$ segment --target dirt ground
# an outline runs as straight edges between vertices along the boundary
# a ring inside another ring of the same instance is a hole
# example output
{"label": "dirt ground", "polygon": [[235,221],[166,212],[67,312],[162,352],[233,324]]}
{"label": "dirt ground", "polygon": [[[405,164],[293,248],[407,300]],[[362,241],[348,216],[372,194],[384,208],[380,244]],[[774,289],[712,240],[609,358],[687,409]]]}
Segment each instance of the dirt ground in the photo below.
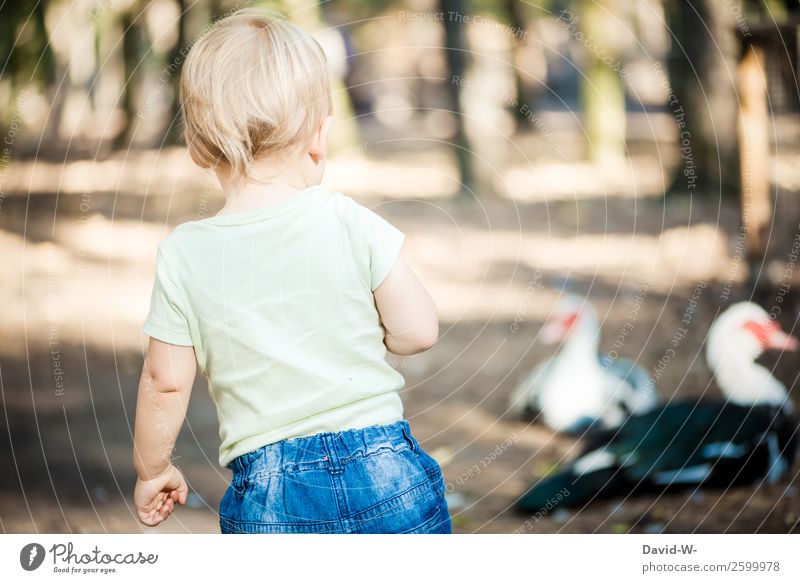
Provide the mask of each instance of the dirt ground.
{"label": "dirt ground", "polygon": [[[676,197],[667,199],[613,183],[596,190],[548,187],[544,195],[533,187],[524,198],[500,195],[462,202],[442,195],[448,184],[432,181],[408,200],[386,190],[357,192],[355,196],[407,232],[412,263],[433,294],[443,317],[439,344],[423,355],[390,359],[408,380],[402,395],[413,431],[442,465],[447,480],[454,528],[460,533],[791,532],[800,530],[799,464],[788,478],[770,487],[680,493],[597,502],[579,510],[555,511],[536,522],[509,509],[534,479],[576,454],[578,442],[509,415],[507,398],[522,375],[555,351],[536,342],[536,334],[563,289],[590,297],[602,320],[603,347],[610,348],[642,297],[632,330],[618,352],[654,372],[683,316],[691,309],[689,332],[656,383],[664,399],[718,393],[700,350],[710,323],[721,307],[747,297],[747,268],[737,254],[738,215],[734,203]],[[204,181],[197,179],[198,195],[191,199],[157,193],[149,198],[107,193],[101,188],[85,196],[80,185],[68,185],[57,198],[45,183],[34,196],[7,196],[0,217],[0,256],[7,281],[0,294],[0,383],[3,411],[0,434],[0,529],[4,532],[218,532],[217,508],[230,474],[217,465],[217,418],[204,380],[198,380],[177,449],[177,462],[192,486],[190,502],[159,528],[147,529],[136,522],[130,500],[135,477],[130,461],[136,390],[142,359],[142,339],[137,330],[145,314],[154,266],[155,243],[176,223],[197,218]],[[789,388],[795,385],[800,356],[767,354],[761,358]],[[791,293],[778,320],[790,331],[799,305]],[[360,162],[346,162],[330,171],[344,182]],[[755,299],[769,307],[776,299],[766,292]],[[689,301],[699,282],[706,284],[695,303]],[[209,196],[209,213],[220,201]],[[552,178],[542,173],[539,185]]]}

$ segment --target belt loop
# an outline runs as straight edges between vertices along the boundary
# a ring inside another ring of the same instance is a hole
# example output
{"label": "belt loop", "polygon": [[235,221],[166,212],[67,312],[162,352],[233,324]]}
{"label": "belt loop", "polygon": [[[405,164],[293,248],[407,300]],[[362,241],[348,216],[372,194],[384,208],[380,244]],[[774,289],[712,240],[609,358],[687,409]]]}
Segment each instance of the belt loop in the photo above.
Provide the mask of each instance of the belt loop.
{"label": "belt loop", "polygon": [[417,440],[412,436],[409,423],[404,420],[399,423],[401,423],[401,430],[404,437],[409,444],[412,450],[417,450],[418,446]]}
{"label": "belt loop", "polygon": [[339,452],[336,449],[336,445],[334,442],[334,437],[332,433],[324,433],[320,434],[324,448],[326,452],[328,460],[328,471],[332,474],[339,474],[343,472],[343,469],[340,462]]}
{"label": "belt loop", "polygon": [[231,486],[234,490],[238,491],[242,490],[244,484],[245,478],[245,472],[239,459],[238,458],[231,464],[232,470]]}

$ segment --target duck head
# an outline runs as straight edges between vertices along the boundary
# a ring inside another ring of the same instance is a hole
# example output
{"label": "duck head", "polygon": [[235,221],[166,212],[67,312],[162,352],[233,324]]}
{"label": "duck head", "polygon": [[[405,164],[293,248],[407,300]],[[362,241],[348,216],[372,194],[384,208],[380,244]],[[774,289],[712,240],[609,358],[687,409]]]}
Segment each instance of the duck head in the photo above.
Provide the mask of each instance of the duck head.
{"label": "duck head", "polygon": [[561,300],[557,304],[546,323],[540,332],[539,337],[543,344],[550,345],[564,342],[569,338],[584,335],[591,337],[597,336],[597,314],[587,299],[573,295],[568,295]]}
{"label": "duck head", "polygon": [[731,306],[717,318],[710,329],[706,349],[706,358],[722,391],[730,400],[742,404],[785,404],[787,395],[786,387],[765,368],[754,362],[765,350],[796,351],[800,345],[796,338],[785,333],[763,308],[751,302],[740,302]]}

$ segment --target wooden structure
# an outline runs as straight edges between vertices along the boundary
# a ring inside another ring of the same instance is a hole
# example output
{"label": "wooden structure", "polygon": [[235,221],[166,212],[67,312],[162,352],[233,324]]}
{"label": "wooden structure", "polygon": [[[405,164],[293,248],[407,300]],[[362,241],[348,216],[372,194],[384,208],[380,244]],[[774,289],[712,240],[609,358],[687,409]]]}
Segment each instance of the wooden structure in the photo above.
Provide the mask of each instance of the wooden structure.
{"label": "wooden structure", "polygon": [[[800,86],[798,70],[798,37],[800,33],[800,20],[794,19],[790,22],[779,24],[772,22],[750,27],[741,37],[743,51],[738,67],[740,108],[738,126],[740,150],[741,200],[743,228],[747,236],[747,258],[762,284],[780,285],[785,278],[781,264],[791,264],[793,251],[797,246],[795,240],[800,234],[800,184],[784,187],[781,182],[772,180],[776,168],[800,165]],[[800,283],[800,268],[789,276],[793,283]]]}

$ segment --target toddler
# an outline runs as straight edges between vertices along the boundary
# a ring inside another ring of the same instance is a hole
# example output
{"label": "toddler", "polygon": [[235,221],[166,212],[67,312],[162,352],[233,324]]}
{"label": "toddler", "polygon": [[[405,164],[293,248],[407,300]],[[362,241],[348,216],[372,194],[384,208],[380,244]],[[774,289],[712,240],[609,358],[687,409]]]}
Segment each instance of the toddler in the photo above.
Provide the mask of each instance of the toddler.
{"label": "toddler", "polygon": [[150,338],[140,382],[135,425],[134,461],[138,476],[133,497],[140,520],[149,527],[161,523],[187,498],[188,487],[180,471],[171,462],[172,451],[185,415],[197,365],[206,377],[217,409],[220,437],[219,464],[232,470],[232,481],[220,502],[219,520],[222,533],[450,533],[451,527],[441,469],[410,432],[398,393],[404,378],[385,361],[386,350],[405,356],[424,351],[438,340],[438,318],[431,298],[400,255],[404,235],[382,218],[346,196],[320,187],[331,126],[331,97],[324,53],[314,39],[282,18],[260,9],[243,9],[216,23],[190,50],[182,72],[180,97],[188,151],[199,166],[213,169],[227,198],[218,215],[180,225],[159,246],[150,310],[142,330]]}

